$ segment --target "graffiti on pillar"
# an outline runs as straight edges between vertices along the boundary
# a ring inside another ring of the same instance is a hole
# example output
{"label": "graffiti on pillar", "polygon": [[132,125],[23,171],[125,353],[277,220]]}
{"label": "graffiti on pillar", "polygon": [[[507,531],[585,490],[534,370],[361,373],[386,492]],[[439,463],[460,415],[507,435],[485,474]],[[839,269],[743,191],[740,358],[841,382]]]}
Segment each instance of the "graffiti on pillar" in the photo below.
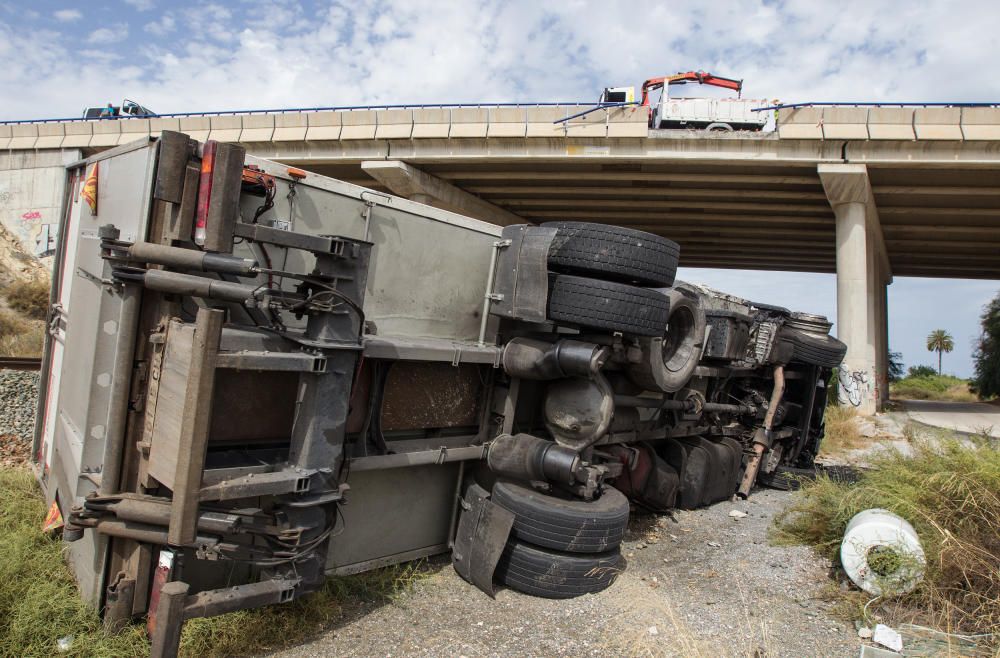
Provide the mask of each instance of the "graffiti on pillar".
{"label": "graffiti on pillar", "polygon": [[841,392],[841,400],[846,399],[851,405],[856,407],[861,405],[870,388],[870,383],[869,375],[866,371],[860,370],[854,370],[852,371],[841,368],[838,372],[838,376]]}

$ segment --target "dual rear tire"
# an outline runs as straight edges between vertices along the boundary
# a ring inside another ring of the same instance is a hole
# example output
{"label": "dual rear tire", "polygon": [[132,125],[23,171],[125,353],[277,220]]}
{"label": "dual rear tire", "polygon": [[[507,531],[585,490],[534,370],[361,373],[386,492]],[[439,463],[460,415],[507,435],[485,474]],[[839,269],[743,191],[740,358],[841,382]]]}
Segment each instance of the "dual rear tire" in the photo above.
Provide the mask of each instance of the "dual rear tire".
{"label": "dual rear tire", "polygon": [[493,488],[493,502],[515,514],[511,536],[496,569],[496,579],[510,588],[527,594],[548,598],[569,598],[606,589],[624,569],[625,562],[619,551],[628,522],[629,504],[624,494],[607,486],[600,498],[590,501],[541,493],[526,485],[500,481]]}
{"label": "dual rear tire", "polygon": [[558,229],[548,252],[548,267],[552,273],[550,277],[548,315],[550,320],[562,325],[642,336],[661,336],[670,310],[669,300],[661,293],[642,286],[669,287],[674,282],[679,256],[679,246],[670,240],[645,232],[620,227],[581,222],[549,222],[542,226]]}

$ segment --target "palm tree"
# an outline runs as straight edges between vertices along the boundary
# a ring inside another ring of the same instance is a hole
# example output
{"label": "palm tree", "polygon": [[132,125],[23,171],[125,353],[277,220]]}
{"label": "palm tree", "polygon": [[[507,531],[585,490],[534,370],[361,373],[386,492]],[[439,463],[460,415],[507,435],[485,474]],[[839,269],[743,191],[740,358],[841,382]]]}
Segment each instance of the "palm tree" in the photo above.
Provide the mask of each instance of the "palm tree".
{"label": "palm tree", "polygon": [[940,376],[942,370],[942,353],[946,352],[950,353],[954,348],[953,338],[946,330],[938,329],[931,332],[927,337],[927,347],[928,351],[937,352],[939,361],[938,370]]}

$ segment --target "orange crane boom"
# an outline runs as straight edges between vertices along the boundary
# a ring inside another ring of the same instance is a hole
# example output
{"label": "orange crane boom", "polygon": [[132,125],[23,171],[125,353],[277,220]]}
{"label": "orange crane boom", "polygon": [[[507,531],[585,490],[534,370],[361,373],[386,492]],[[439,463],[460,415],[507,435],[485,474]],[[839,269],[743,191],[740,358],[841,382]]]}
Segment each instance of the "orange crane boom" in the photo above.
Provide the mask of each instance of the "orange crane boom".
{"label": "orange crane boom", "polygon": [[730,89],[741,93],[743,81],[716,76],[702,71],[690,71],[662,77],[647,79],[642,86],[641,106],[649,106],[649,93],[666,85],[683,84],[693,82]]}

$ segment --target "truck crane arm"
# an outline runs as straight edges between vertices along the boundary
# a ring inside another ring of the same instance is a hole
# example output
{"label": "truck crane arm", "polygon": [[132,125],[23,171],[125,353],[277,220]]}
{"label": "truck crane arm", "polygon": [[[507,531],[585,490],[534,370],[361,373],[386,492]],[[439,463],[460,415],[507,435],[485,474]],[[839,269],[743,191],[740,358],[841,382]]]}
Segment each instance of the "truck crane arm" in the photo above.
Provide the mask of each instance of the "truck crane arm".
{"label": "truck crane arm", "polygon": [[739,94],[742,90],[742,80],[731,79],[717,76],[701,71],[691,71],[687,72],[680,72],[673,75],[654,78],[646,80],[642,86],[641,106],[649,106],[649,93],[666,85],[683,84],[694,82],[735,90]]}

